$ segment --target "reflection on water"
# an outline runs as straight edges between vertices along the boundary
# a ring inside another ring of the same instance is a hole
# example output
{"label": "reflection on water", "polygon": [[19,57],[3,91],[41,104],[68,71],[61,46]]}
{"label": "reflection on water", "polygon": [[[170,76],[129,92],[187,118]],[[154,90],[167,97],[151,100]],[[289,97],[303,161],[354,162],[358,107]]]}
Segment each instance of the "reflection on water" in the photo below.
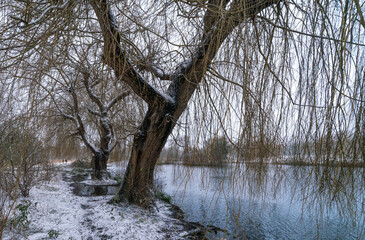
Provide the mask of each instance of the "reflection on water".
{"label": "reflection on water", "polygon": [[[253,164],[233,164],[223,168],[195,167],[189,167],[178,165],[163,165],[159,167],[156,178],[165,186],[164,191],[173,196],[174,203],[182,207],[188,221],[197,221],[207,225],[214,225],[228,230],[230,234],[223,237],[230,239],[365,239],[365,171],[361,168],[314,167],[304,166],[267,165]],[[222,238],[224,233],[218,236],[209,235],[209,239]]]}

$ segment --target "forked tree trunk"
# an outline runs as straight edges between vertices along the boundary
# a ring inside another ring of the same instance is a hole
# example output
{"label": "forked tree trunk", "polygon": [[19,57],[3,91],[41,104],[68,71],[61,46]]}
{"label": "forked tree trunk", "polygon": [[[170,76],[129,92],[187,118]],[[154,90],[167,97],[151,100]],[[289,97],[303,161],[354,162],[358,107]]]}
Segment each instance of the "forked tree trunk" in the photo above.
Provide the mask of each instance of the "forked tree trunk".
{"label": "forked tree trunk", "polygon": [[[115,75],[125,83],[140,97],[149,105],[149,109],[139,129],[135,135],[130,159],[128,164],[123,183],[118,193],[119,199],[127,199],[129,202],[144,206],[148,206],[150,199],[150,188],[153,181],[153,174],[156,162],[168,137],[179,118],[186,107],[189,100],[203,78],[212,60],[217,53],[221,45],[231,32],[244,20],[253,17],[267,7],[280,2],[280,0],[251,1],[234,1],[225,14],[221,14],[217,9],[226,7],[229,1],[210,1],[215,7],[210,6],[204,21],[204,33],[201,42],[190,59],[179,64],[174,72],[168,79],[172,80],[166,94],[161,94],[140,75],[128,60],[128,54],[121,44],[122,34],[116,26],[111,9],[107,1],[90,0],[100,25],[104,40],[104,62],[114,69]],[[160,73],[157,77],[161,78]]]}
{"label": "forked tree trunk", "polygon": [[125,199],[132,203],[147,207],[149,205],[152,193],[151,189],[153,182],[154,168],[164,145],[175,124],[171,118],[174,112],[172,105],[161,109],[160,111],[155,109],[149,109],[142,124],[134,137],[134,142],[130,159],[126,171],[123,183],[118,193],[120,199]]}

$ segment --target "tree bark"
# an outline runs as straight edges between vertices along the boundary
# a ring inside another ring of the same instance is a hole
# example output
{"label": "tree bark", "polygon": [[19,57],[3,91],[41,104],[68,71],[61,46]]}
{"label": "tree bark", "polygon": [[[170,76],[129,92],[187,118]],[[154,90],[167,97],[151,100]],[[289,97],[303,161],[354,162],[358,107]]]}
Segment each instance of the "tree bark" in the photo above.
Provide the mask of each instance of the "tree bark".
{"label": "tree bark", "polygon": [[106,154],[102,152],[96,152],[93,157],[94,173],[95,178],[101,180],[107,177],[106,172],[107,174],[107,163],[109,156],[109,154]]}
{"label": "tree bark", "polygon": [[156,106],[151,106],[136,134],[135,132],[131,156],[127,167],[123,183],[118,193],[120,199],[127,199],[130,203],[134,203],[145,207],[149,205],[151,198],[151,187],[153,183],[154,169],[162,149],[165,144],[167,139],[174,127],[175,123],[172,119],[175,110],[173,104],[168,104],[162,107]]}

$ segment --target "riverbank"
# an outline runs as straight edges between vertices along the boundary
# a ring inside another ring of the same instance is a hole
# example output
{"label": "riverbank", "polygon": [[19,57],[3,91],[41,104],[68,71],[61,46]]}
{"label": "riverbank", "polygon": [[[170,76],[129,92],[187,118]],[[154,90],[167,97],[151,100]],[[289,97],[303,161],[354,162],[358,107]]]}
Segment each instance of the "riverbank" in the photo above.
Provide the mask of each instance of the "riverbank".
{"label": "riverbank", "polygon": [[[49,182],[33,188],[30,193],[30,197],[18,199],[18,204],[22,206],[27,206],[25,211],[15,210],[12,219],[18,219],[18,221],[24,221],[25,217],[30,223],[22,226],[24,222],[20,222],[11,229],[7,229],[4,235],[4,239],[69,239],[86,239],[90,240],[97,239],[198,239],[203,230],[198,225],[185,221],[181,210],[177,207],[157,199],[154,209],[146,210],[136,206],[128,205],[127,203],[117,204],[110,204],[107,202],[111,199],[112,195],[94,196],[78,196],[74,194],[72,187],[72,182],[68,181],[71,171],[65,171],[58,167],[57,174],[53,180]],[[23,219],[18,217],[23,215]]]}

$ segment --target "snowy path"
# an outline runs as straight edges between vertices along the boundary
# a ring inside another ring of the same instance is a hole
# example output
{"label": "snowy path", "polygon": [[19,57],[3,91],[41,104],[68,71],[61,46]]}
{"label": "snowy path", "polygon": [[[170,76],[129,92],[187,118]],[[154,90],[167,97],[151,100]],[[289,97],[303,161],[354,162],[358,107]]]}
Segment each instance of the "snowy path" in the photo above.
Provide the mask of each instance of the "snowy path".
{"label": "snowy path", "polygon": [[63,180],[61,174],[57,174],[59,175],[50,183],[32,189],[28,199],[32,202],[29,215],[31,220],[30,229],[21,237],[12,233],[5,234],[5,239],[28,239],[32,240],[45,239],[51,239],[49,234],[57,233],[57,239],[83,239],[88,240],[111,239],[184,239],[180,236],[186,235],[180,222],[170,216],[170,212],[168,206],[162,202],[157,202],[158,211],[150,212],[135,206],[123,205],[112,205],[107,203],[112,196],[83,197],[74,195],[71,190],[70,183]]}

